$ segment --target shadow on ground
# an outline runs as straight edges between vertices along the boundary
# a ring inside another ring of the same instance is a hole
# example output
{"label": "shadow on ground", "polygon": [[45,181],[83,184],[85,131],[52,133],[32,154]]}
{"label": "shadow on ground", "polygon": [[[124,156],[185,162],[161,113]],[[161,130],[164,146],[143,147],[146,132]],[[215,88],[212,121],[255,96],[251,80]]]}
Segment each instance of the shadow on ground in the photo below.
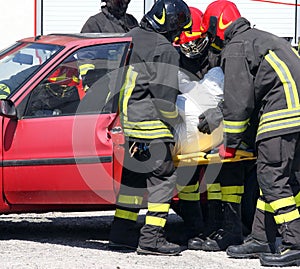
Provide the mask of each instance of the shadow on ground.
{"label": "shadow on ground", "polygon": [[[67,213],[62,217],[51,217],[45,216],[39,217],[37,213],[32,217],[28,214],[22,214],[22,217],[15,218],[0,217],[0,240],[20,240],[37,242],[42,243],[57,244],[75,247],[108,250],[108,241],[111,224],[113,220],[113,214],[108,216],[74,216],[68,217]],[[167,223],[166,230],[167,238],[172,241],[175,242],[179,240],[183,233],[183,223],[180,217],[175,214],[170,214]],[[138,229],[142,227],[146,215],[140,215],[137,224]]]}

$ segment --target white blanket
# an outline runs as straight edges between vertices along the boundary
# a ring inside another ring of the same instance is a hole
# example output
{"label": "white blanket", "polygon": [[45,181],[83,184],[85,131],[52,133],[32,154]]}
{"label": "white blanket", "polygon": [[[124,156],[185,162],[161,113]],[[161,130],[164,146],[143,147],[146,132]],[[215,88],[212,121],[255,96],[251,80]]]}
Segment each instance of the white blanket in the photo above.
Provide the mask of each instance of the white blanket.
{"label": "white blanket", "polygon": [[198,116],[208,109],[211,108],[216,107],[223,97],[223,91],[224,75],[220,67],[216,67],[209,70],[202,80],[198,81],[191,81],[187,75],[182,72],[179,72],[179,88],[182,94],[179,95],[177,99],[177,106],[184,120],[183,122],[175,126],[175,137],[176,141],[175,150],[175,155],[192,153],[201,151],[206,152],[221,144],[223,139],[223,129],[221,124],[211,135],[200,133],[197,128],[198,121]]}

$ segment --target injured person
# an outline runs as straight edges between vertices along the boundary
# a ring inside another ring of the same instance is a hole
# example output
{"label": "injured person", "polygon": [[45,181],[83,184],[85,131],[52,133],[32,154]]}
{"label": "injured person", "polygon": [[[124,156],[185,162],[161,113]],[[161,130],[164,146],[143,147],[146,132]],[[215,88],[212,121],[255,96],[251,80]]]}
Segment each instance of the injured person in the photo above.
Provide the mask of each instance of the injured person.
{"label": "injured person", "polygon": [[199,122],[199,116],[208,109],[217,107],[219,103],[223,98],[223,89],[224,75],[222,69],[219,67],[214,67],[208,71],[202,79],[198,81],[191,80],[189,76],[182,71],[179,71],[179,89],[181,93],[177,98],[177,106],[182,117],[183,121],[175,126],[175,144],[174,155],[180,155],[198,152],[208,152],[223,143],[223,127],[221,123],[211,134],[206,134],[199,132],[197,125]]}

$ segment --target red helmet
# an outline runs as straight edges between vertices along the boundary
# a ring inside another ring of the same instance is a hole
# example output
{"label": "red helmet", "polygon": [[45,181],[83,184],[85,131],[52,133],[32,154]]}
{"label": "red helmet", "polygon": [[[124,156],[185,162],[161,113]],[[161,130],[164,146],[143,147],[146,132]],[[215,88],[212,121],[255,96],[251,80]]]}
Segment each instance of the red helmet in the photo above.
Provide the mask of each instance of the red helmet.
{"label": "red helmet", "polygon": [[241,17],[241,15],[237,7],[233,2],[225,0],[219,0],[213,2],[209,4],[203,16],[202,24],[200,30],[204,33],[209,32],[213,37],[218,36],[222,40],[224,40],[224,33],[230,24],[236,20]]}
{"label": "red helmet", "polygon": [[48,80],[51,84],[52,83],[59,85],[63,85],[71,87],[71,86],[75,86],[79,84],[79,73],[77,69],[77,68],[72,67],[68,66],[61,66],[57,69],[49,76]]}
{"label": "red helmet", "polygon": [[191,13],[192,21],[192,28],[191,32],[183,31],[180,36],[178,40],[177,39],[176,44],[182,44],[187,43],[196,39],[200,37],[201,36],[200,27],[202,23],[203,12],[200,10],[194,7],[189,7]]}
{"label": "red helmet", "polygon": [[175,43],[180,45],[180,48],[183,54],[184,54],[189,58],[193,58],[200,57],[201,55],[208,43],[208,39],[207,38],[203,38],[201,37],[200,26],[201,28],[203,14],[202,11],[194,7],[189,7],[191,14],[193,24],[192,25],[192,30],[190,31],[183,31],[178,39]]}

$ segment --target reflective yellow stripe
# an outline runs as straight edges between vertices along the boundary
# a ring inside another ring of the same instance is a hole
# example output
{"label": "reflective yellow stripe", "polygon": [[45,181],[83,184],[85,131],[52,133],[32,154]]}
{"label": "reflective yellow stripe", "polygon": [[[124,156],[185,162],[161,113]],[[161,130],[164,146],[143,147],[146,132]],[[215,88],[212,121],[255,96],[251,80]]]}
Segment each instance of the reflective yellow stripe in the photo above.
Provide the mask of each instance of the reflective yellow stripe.
{"label": "reflective yellow stripe", "polygon": [[173,136],[169,130],[159,130],[161,131],[155,130],[150,130],[142,132],[137,130],[129,130],[124,128],[124,132],[126,136],[129,136],[138,138],[153,139],[157,138],[166,137],[173,138]]}
{"label": "reflective yellow stripe", "polygon": [[220,183],[215,183],[213,184],[207,184],[207,191],[212,192],[221,191],[221,187]]}
{"label": "reflective yellow stripe", "polygon": [[137,129],[147,130],[151,129],[160,128],[167,128],[167,127],[162,121],[158,120],[155,120],[151,121],[135,122],[131,122],[127,121],[124,123],[124,127],[132,129],[132,128]]}
{"label": "reflective yellow stripe", "polygon": [[176,187],[179,192],[182,192],[189,193],[197,191],[199,187],[199,182],[198,182],[194,185],[182,186],[177,184]]}
{"label": "reflective yellow stripe", "polygon": [[274,213],[274,211],[272,207],[271,208],[270,204],[266,203],[259,198],[257,201],[257,203],[256,208],[262,210],[262,211],[266,211],[272,213]]}
{"label": "reflective yellow stripe", "polygon": [[300,107],[296,107],[296,108],[287,109],[283,109],[265,113],[261,116],[260,120],[259,125],[260,126],[269,122],[271,122],[289,118],[293,118],[299,116],[300,114]]}
{"label": "reflective yellow stripe", "polygon": [[201,36],[202,32],[194,31],[193,32],[185,31],[184,34],[188,37],[192,37]]}
{"label": "reflective yellow stripe", "polygon": [[282,208],[293,205],[296,205],[295,198],[292,196],[290,197],[279,199],[270,203],[270,205],[273,209],[275,211]]}
{"label": "reflective yellow stripe", "polygon": [[[219,51],[221,51],[223,49],[215,43],[213,43],[215,42],[211,43],[211,47],[212,47],[218,50]],[[201,29],[201,28],[200,27],[200,29]]]}
{"label": "reflective yellow stripe", "polygon": [[154,203],[148,203],[148,210],[151,212],[168,212],[170,207],[170,204],[166,204]]}
{"label": "reflective yellow stripe", "polygon": [[166,219],[152,216],[146,216],[145,222],[147,225],[151,225],[155,226],[164,227],[166,223]]}
{"label": "reflective yellow stripe", "polygon": [[173,138],[173,135],[167,126],[162,122],[158,120],[149,121],[141,122],[132,122],[128,121],[128,106],[129,100],[131,96],[135,86],[138,73],[134,71],[134,68],[130,65],[126,74],[126,78],[124,83],[120,91],[119,102],[121,114],[120,114],[123,125],[124,132],[125,136],[126,136],[144,139],[152,139],[164,137]]}
{"label": "reflective yellow stripe", "polygon": [[133,212],[125,210],[119,209],[117,208],[115,213],[115,217],[121,218],[129,220],[136,221],[138,217],[138,213]]}
{"label": "reflective yellow stripe", "polygon": [[81,76],[87,75],[85,74],[90,70],[91,70],[95,69],[95,65],[91,64],[83,64],[79,66],[79,71]]}
{"label": "reflective yellow stripe", "polygon": [[258,128],[257,135],[258,136],[266,132],[269,132],[279,130],[300,126],[300,116],[290,119],[288,119],[280,120],[264,124],[265,125],[262,125]]}
{"label": "reflective yellow stripe", "polygon": [[239,203],[241,202],[241,199],[242,197],[238,195],[229,195],[225,194],[227,195],[222,195],[222,201],[226,202]]}
{"label": "reflective yellow stripe", "polygon": [[123,195],[119,195],[118,200],[118,202],[125,204],[136,205],[141,205],[143,200],[143,197],[137,196],[131,196]]}
{"label": "reflective yellow stripe", "polygon": [[111,96],[111,91],[109,91],[106,98],[105,103],[106,105],[109,100]]}
{"label": "reflective yellow stripe", "polygon": [[295,197],[295,199],[297,207],[299,207],[300,205],[300,191]]}
{"label": "reflective yellow stripe", "polygon": [[229,194],[243,194],[244,192],[244,186],[228,186],[224,187],[221,187],[221,191],[223,195],[226,194],[224,195]]}
{"label": "reflective yellow stripe", "polygon": [[0,99],[4,99],[7,98],[7,97],[11,92],[10,88],[5,84],[1,83],[0,86]]}
{"label": "reflective yellow stripe", "polygon": [[126,78],[124,83],[120,91],[120,98],[119,102],[121,106],[121,114],[123,118],[124,123],[128,122],[127,113],[127,111],[129,99],[135,86],[136,80],[138,73],[134,71],[132,66],[129,66],[128,70],[126,74]]}
{"label": "reflective yellow stripe", "polygon": [[222,200],[222,196],[221,192],[217,193],[213,193],[209,192],[207,194],[207,199],[210,200]]}
{"label": "reflective yellow stripe", "polygon": [[250,119],[248,119],[244,121],[233,121],[223,120],[223,122],[224,128],[223,128],[226,133],[241,133],[245,131],[247,129],[248,125]]}
{"label": "reflective yellow stripe", "polygon": [[160,110],[160,113],[166,118],[176,118],[178,116],[178,112],[177,107],[175,111],[166,111]]}
{"label": "reflective yellow stripe", "polygon": [[280,224],[292,221],[296,219],[300,218],[299,212],[298,209],[296,209],[288,213],[278,215],[274,216],[275,222],[278,224]]}
{"label": "reflective yellow stripe", "polygon": [[275,52],[269,50],[269,54],[265,56],[265,58],[272,67],[277,74],[281,81],[284,88],[287,103],[287,107],[290,108],[294,108],[298,106],[299,106],[299,98],[297,90],[296,84],[286,64],[277,56]]}
{"label": "reflective yellow stripe", "polygon": [[196,201],[200,200],[200,195],[199,191],[198,193],[184,193],[180,192],[178,195],[179,199],[189,201]]}
{"label": "reflective yellow stripe", "polygon": [[188,29],[192,27],[192,18],[189,23],[182,28],[187,29]]}

